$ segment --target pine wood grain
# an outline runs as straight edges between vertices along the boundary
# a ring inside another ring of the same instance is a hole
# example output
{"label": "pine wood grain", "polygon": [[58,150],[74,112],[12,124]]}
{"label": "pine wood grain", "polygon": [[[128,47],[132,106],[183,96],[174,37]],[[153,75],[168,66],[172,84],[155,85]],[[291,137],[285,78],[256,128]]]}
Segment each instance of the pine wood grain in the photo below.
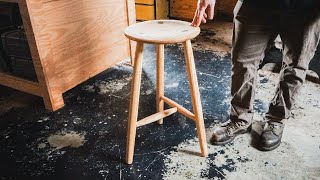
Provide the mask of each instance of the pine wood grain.
{"label": "pine wood grain", "polygon": [[133,73],[133,77],[131,87],[131,96],[129,110],[129,116],[127,132],[127,142],[126,159],[126,163],[131,165],[133,161],[133,157],[135,142],[137,123],[139,103],[140,91],[141,83],[142,69],[143,49],[144,46],[142,42],[138,42],[137,45],[135,55],[135,60]]}
{"label": "pine wood grain", "polygon": [[42,93],[38,83],[36,82],[30,81],[17,77],[4,73],[0,72],[0,81],[2,85],[13,88],[35,95],[40,96],[42,96]]}
{"label": "pine wood grain", "polygon": [[[133,162],[135,140],[137,127],[139,127],[156,121],[160,124],[162,124],[164,118],[178,111],[195,122],[197,128],[201,151],[201,155],[205,157],[208,155],[204,122],[201,102],[199,89],[193,53],[190,39],[196,37],[199,33],[201,29],[190,26],[189,22],[173,20],[154,20],[138,23],[130,26],[125,30],[125,34],[128,38],[137,42],[133,75],[131,90],[131,98],[129,108],[129,113],[127,135],[126,164],[132,164]],[[184,50],[186,61],[186,68],[190,87],[192,103],[194,112],[194,114],[174,101],[164,96],[164,44],[178,43],[181,42],[184,46]],[[156,79],[157,88],[156,93],[157,113],[151,115],[138,121],[139,100],[141,83],[143,46],[144,43],[156,44],[157,61],[156,65],[157,81]],[[171,109],[164,110],[164,103],[166,103],[172,107]]]}
{"label": "pine wood grain", "polygon": [[155,0],[156,8],[156,19],[168,19],[169,17],[169,0]]}
{"label": "pine wood grain", "polygon": [[[38,83],[41,93],[31,92],[27,89],[37,89],[32,86],[31,88],[21,88],[20,84],[10,86],[14,88],[35,94],[41,94],[44,100],[47,109],[52,110],[56,110],[65,105],[61,94],[70,89],[110,67],[116,63],[129,57],[134,48],[125,37],[123,33],[124,29],[129,25],[135,23],[134,8],[134,0],[95,0],[94,3],[89,0],[70,0],[66,1],[36,0],[20,0],[18,1],[32,56],[35,69],[37,75]],[[3,81],[12,80],[12,78],[0,78],[0,84],[7,84]]]}
{"label": "pine wood grain", "polygon": [[186,68],[188,76],[190,91],[195,118],[199,141],[200,142],[201,154],[204,158],[208,156],[207,146],[206,135],[205,130],[203,113],[198,83],[194,58],[192,47],[191,40],[189,40],[183,43],[186,62]]}
{"label": "pine wood grain", "polygon": [[145,4],[154,5],[155,4],[154,0],[136,0],[136,3],[139,4]]}
{"label": "pine wood grain", "polygon": [[[127,16],[128,26],[136,23],[136,16],[135,5],[135,1],[133,0],[126,0],[127,4]],[[130,56],[132,66],[134,63],[134,57],[136,45],[136,42],[129,40]]]}
{"label": "pine wood grain", "polygon": [[136,15],[138,20],[154,20],[155,18],[155,6],[147,5],[136,4]]}
{"label": "pine wood grain", "polygon": [[93,3],[88,0],[50,1],[45,2],[33,0],[29,1],[29,12],[32,19],[33,30],[38,48],[40,57],[44,63],[43,67],[47,78],[47,84],[51,90],[60,94],[74,87],[80,83],[99,73],[118,62],[128,57],[130,50],[127,44],[128,40],[124,37],[123,32],[124,28],[128,26],[126,1],[123,0],[121,4],[118,0],[97,0]]}
{"label": "pine wood grain", "polygon": [[190,22],[181,21],[175,20],[154,20],[150,21],[141,22],[133,25],[125,29],[125,34],[128,38],[132,40],[137,41],[148,43],[159,44],[167,44],[178,43],[183,42],[189,39],[191,39],[199,35],[200,31],[200,27],[194,27],[190,26]]}
{"label": "pine wood grain", "polygon": [[[157,110],[158,112],[162,112],[164,109],[164,102],[161,98],[163,95],[164,97],[164,44],[158,44],[160,45],[156,45],[156,55],[157,53],[156,62],[156,69],[157,73],[156,77],[157,85],[156,96]],[[163,118],[161,118],[160,120],[159,118],[158,124],[163,124]]]}
{"label": "pine wood grain", "polygon": [[186,19],[190,20],[193,19],[194,14],[197,8],[197,0],[182,0],[184,1],[178,0],[171,0],[170,3],[170,17],[176,18],[179,19]]}
{"label": "pine wood grain", "polygon": [[[178,0],[171,0],[170,3],[170,17],[172,17],[180,19],[185,19],[192,20],[196,9],[197,9],[197,4],[198,0],[182,0],[184,1]],[[223,14],[231,18],[233,17],[233,10],[236,4],[237,0],[217,0],[216,3],[216,13],[221,14]]]}
{"label": "pine wood grain", "polygon": [[162,111],[159,112],[151,115],[138,121],[137,123],[137,127],[140,127],[154,122],[169,116],[175,113],[176,111],[177,113],[177,108],[172,108]]}
{"label": "pine wood grain", "polygon": [[136,5],[137,19],[141,21],[147,20],[164,19],[168,19],[169,13],[169,0],[136,0]]}

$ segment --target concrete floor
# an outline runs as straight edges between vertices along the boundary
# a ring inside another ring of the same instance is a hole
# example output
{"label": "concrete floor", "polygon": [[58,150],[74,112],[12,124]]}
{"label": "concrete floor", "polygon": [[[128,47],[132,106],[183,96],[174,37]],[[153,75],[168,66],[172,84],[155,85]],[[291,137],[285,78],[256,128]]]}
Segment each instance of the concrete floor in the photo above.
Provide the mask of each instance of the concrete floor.
{"label": "concrete floor", "polygon": [[[67,106],[56,112],[46,112],[43,108],[43,104],[40,98],[0,86],[0,179],[138,179],[320,179],[320,95],[320,86],[317,78],[311,78],[306,82],[294,109],[292,118],[288,120],[281,146],[273,152],[261,152],[254,148],[254,133],[243,135],[230,144],[222,147],[209,145],[209,158],[198,157],[199,148],[194,123],[179,114],[175,114],[165,119],[164,125],[152,124],[139,128],[137,132],[135,155],[133,165],[129,166],[124,163],[127,120],[132,69],[128,64],[120,64],[106,71],[65,93],[64,98]],[[230,59],[231,23],[217,23],[204,26],[201,34],[194,42],[194,48],[208,140],[214,126],[228,119],[230,92]],[[183,52],[180,45],[167,45],[165,50],[166,82],[165,91],[166,95],[190,109],[191,103],[185,71],[185,64],[183,58]],[[263,122],[263,116],[273,95],[279,77],[278,73],[271,72],[269,68],[281,61],[281,53],[274,49],[267,56],[259,73],[259,82],[255,104],[255,116],[254,131],[259,131],[257,124]],[[143,81],[142,85],[139,117],[144,117],[155,112],[155,48],[150,45],[145,48]],[[309,68],[320,74],[319,52]]]}

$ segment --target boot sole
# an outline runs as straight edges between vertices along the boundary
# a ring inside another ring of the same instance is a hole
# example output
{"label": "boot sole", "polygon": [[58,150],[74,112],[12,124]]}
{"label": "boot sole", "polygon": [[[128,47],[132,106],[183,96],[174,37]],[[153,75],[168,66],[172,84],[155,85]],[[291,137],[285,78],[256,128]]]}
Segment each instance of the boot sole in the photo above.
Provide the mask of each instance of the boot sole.
{"label": "boot sole", "polygon": [[238,134],[232,138],[226,141],[220,142],[211,141],[211,144],[216,145],[221,145],[219,146],[224,145],[225,145],[233,141],[234,141],[235,138],[240,135],[245,134],[250,132],[251,130],[252,125],[251,125],[246,129],[247,130],[243,132]]}
{"label": "boot sole", "polygon": [[[211,141],[211,144],[216,145],[222,146],[220,145],[225,145],[231,142],[236,138],[234,137],[226,141],[221,142],[217,142]],[[244,134],[243,132],[242,134]],[[240,134],[239,133],[239,135],[240,135]]]}
{"label": "boot sole", "polygon": [[274,146],[270,147],[265,147],[261,146],[260,149],[262,151],[271,151],[279,147],[281,143],[281,140],[279,143]]}

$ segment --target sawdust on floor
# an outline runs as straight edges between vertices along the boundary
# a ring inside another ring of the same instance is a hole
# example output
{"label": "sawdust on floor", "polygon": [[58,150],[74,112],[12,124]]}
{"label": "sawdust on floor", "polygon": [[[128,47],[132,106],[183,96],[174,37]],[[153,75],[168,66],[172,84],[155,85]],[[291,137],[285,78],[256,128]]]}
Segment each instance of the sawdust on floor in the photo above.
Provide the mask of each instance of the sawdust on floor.
{"label": "sawdust on floor", "polygon": [[[67,147],[72,147],[77,148],[83,146],[86,141],[84,135],[73,131],[67,132],[64,131],[59,133],[51,135],[47,138],[47,141],[50,145],[58,150]],[[43,145],[39,144],[38,147],[43,147]]]}
{"label": "sawdust on floor", "polygon": [[129,84],[131,80],[131,77],[124,77],[126,78],[111,80],[113,81],[99,81],[95,84],[99,89],[99,93],[102,94],[118,92],[118,91],[122,90],[122,88]]}
{"label": "sawdust on floor", "polygon": [[212,51],[217,55],[221,57],[223,57],[230,53],[232,45],[232,37],[233,23],[231,22],[213,21],[215,22],[211,23],[205,24],[201,26],[201,36],[199,36],[194,40],[194,44],[193,46],[195,50],[199,51],[208,50]]}

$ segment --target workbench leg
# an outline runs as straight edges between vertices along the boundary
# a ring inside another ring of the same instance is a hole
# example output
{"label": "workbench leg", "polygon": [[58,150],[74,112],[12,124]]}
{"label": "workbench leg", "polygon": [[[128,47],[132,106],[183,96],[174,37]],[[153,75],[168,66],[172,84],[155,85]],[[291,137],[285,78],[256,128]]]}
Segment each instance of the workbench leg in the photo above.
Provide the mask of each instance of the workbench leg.
{"label": "workbench leg", "polygon": [[46,109],[50,111],[55,111],[61,108],[65,105],[64,102],[63,97],[61,93],[56,93],[58,94],[52,94],[51,99],[49,95],[48,95],[44,97],[43,98],[45,106]]}

